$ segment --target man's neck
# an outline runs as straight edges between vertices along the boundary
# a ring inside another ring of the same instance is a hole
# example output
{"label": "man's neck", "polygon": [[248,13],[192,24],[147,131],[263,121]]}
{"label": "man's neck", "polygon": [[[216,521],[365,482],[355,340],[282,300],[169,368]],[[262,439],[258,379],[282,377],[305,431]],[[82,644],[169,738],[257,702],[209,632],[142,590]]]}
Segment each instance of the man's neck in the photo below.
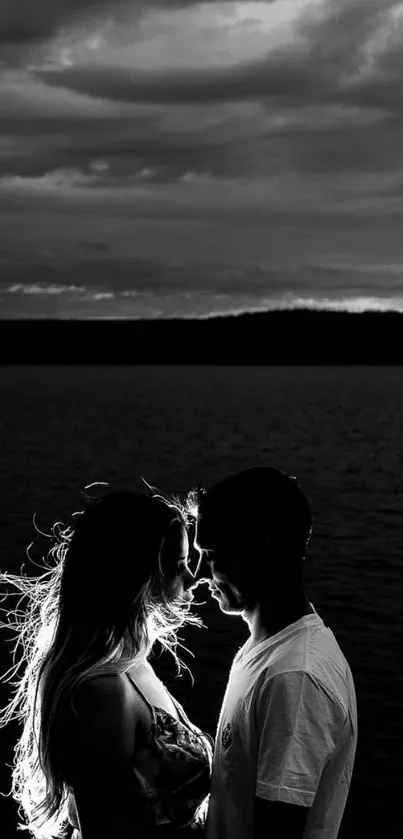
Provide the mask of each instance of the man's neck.
{"label": "man's neck", "polygon": [[264,608],[259,604],[254,611],[244,613],[244,618],[249,627],[252,643],[256,644],[263,640],[276,634],[313,611],[305,595],[301,595],[292,602],[288,602],[285,604],[266,604]]}

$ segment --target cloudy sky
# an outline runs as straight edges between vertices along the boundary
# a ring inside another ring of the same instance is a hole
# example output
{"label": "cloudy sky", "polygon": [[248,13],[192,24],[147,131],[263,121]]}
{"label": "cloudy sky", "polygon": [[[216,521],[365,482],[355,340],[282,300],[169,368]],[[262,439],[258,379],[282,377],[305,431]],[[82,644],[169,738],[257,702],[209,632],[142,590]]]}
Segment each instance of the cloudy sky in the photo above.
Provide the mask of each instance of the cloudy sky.
{"label": "cloudy sky", "polygon": [[403,3],[390,0],[267,0],[263,2],[198,2],[179,0],[0,0],[0,316],[160,317],[198,315],[305,305],[346,309],[403,308]]}

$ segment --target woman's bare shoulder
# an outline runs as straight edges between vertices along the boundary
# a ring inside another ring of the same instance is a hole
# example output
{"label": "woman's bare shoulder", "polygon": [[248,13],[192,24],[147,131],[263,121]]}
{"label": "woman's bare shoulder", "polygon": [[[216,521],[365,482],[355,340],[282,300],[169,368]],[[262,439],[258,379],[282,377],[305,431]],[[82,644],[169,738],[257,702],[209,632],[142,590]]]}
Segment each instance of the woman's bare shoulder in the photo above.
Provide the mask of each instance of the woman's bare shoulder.
{"label": "woman's bare shoulder", "polygon": [[143,711],[129,682],[121,673],[95,676],[79,684],[74,692],[73,701],[77,716],[77,735],[84,754],[88,751],[92,755],[97,755],[101,749],[103,754],[122,759],[130,759],[133,755],[137,727],[143,716]]}
{"label": "woman's bare shoulder", "polygon": [[94,702],[100,705],[113,703],[124,704],[128,697],[127,681],[122,674],[116,673],[110,673],[108,674],[99,674],[92,676],[86,678],[77,685],[74,690],[74,704],[80,714],[85,714],[94,710]]}
{"label": "woman's bare shoulder", "polygon": [[120,674],[94,677],[80,684],[76,690],[75,704],[78,714],[78,723],[75,728],[76,734],[69,783],[74,793],[83,839],[99,839],[113,837],[129,839],[135,830],[137,836],[145,835],[137,827],[144,817],[143,806],[132,768],[132,762],[138,743],[138,724],[141,710],[134,691],[130,689],[130,681]]}

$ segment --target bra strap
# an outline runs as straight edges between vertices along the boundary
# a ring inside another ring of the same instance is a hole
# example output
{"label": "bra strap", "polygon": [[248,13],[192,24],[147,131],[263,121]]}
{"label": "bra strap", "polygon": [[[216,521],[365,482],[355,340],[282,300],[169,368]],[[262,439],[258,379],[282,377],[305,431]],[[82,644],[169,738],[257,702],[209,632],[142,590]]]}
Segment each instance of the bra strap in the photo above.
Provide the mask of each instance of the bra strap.
{"label": "bra strap", "polygon": [[180,704],[170,692],[170,697],[178,712],[180,719],[183,723],[187,725],[187,727],[192,729],[193,731],[193,727],[190,721],[186,715],[181,705]]}
{"label": "bra strap", "polygon": [[151,713],[153,722],[155,725],[156,721],[156,716],[154,707],[147,698],[139,686],[127,671],[126,674],[130,681],[149,709]]}

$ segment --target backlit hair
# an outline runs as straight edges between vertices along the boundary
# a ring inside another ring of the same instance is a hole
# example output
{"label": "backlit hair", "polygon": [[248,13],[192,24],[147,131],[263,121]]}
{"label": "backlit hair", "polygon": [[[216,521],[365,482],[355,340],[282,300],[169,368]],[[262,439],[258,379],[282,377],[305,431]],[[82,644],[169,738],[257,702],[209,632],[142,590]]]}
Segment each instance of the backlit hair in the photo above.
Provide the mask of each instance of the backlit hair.
{"label": "backlit hair", "polygon": [[148,653],[156,641],[174,656],[178,672],[183,664],[177,656],[178,630],[187,623],[202,626],[201,618],[189,613],[189,605],[164,593],[160,555],[163,540],[171,523],[176,520],[187,526],[189,517],[178,499],[155,494],[148,496],[129,491],[107,492],[100,498],[87,498],[84,510],[74,512],[68,525],[57,521],[47,535],[53,543],[40,566],[42,573],[31,577],[20,574],[0,573],[0,584],[6,591],[1,600],[18,595],[18,603],[14,609],[1,609],[7,615],[0,627],[13,633],[13,665],[2,677],[14,687],[12,700],[0,711],[0,728],[14,719],[22,723],[22,732],[16,745],[12,774],[11,794],[19,805],[19,814],[23,821],[18,827],[31,831],[35,839],[65,836],[68,819],[68,791],[62,771],[58,735],[64,709],[69,707],[75,715],[73,691],[82,682],[98,674],[127,672],[140,651]]}

